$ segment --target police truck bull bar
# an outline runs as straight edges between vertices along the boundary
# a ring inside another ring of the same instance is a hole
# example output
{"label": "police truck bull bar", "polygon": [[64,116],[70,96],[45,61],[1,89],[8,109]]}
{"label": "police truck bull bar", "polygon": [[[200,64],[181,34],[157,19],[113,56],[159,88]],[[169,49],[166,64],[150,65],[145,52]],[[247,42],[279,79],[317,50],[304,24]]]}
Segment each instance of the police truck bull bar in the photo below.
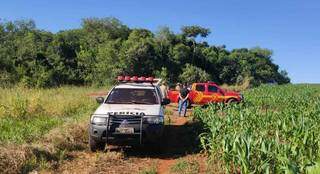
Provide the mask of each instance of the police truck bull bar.
{"label": "police truck bull bar", "polygon": [[[139,136],[139,144],[142,144],[143,132],[143,116],[145,115],[134,115],[136,116],[128,115],[109,115],[107,123],[106,138],[106,142],[108,145],[109,137],[128,135],[131,136]],[[139,131],[135,132],[135,130],[129,134],[125,134],[116,132],[117,128],[129,124],[136,124],[139,123]]]}

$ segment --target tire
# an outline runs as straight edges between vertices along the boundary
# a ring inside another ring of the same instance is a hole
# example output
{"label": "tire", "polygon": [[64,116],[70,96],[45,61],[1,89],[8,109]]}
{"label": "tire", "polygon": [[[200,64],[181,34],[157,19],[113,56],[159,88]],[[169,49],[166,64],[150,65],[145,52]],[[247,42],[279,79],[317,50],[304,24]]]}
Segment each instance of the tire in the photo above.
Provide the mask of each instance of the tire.
{"label": "tire", "polygon": [[230,105],[229,104],[239,103],[238,102],[236,99],[232,98],[230,99],[228,99],[226,103],[226,104]]}
{"label": "tire", "polygon": [[99,151],[103,151],[105,149],[106,143],[104,142],[97,141],[90,136],[89,137],[89,147],[90,151],[94,152]]}

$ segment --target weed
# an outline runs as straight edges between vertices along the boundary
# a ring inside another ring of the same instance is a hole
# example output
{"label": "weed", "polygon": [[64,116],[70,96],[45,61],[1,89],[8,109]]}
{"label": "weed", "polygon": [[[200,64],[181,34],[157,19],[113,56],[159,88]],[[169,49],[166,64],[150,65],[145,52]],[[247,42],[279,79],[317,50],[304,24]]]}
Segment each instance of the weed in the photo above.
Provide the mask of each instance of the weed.
{"label": "weed", "polygon": [[317,164],[311,167],[307,168],[307,174],[319,174],[320,172],[320,161],[316,163]]}
{"label": "weed", "polygon": [[199,163],[195,160],[185,160],[179,159],[171,168],[171,172],[179,174],[195,174],[199,173],[200,167]]}
{"label": "weed", "polygon": [[143,170],[138,173],[140,174],[157,174],[157,170],[155,166],[152,166],[152,167],[144,169]]}
{"label": "weed", "polygon": [[[32,166],[31,162],[28,162],[28,166],[24,167],[23,167],[26,161],[30,161],[31,159],[31,154],[29,150],[23,147],[16,147],[11,145],[7,147],[0,147],[0,173],[19,173],[22,171],[26,171],[26,170],[30,171],[29,168],[32,168],[33,164]],[[28,172],[23,172],[26,173]]]}

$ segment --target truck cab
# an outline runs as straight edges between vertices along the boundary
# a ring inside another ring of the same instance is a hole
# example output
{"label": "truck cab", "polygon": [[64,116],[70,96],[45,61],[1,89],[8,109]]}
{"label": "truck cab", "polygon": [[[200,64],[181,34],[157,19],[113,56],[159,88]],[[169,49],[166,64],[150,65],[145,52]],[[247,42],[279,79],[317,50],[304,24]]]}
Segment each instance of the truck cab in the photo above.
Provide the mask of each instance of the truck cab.
{"label": "truck cab", "polygon": [[90,120],[89,129],[89,145],[91,151],[102,150],[104,149],[106,144],[126,145],[141,144],[148,142],[155,142],[161,138],[163,132],[164,122],[164,105],[171,103],[168,99],[163,99],[158,85],[154,85],[154,81],[153,78],[145,78],[131,77],[125,76],[127,77],[118,77],[120,84],[112,88],[105,98],[101,97],[97,98],[97,102],[101,104],[92,115]]}
{"label": "truck cab", "polygon": [[205,104],[213,102],[224,102],[224,95],[223,91],[220,87],[213,83],[194,83],[191,88],[192,91],[194,91],[190,93],[190,97],[194,100],[191,101],[196,104]]}

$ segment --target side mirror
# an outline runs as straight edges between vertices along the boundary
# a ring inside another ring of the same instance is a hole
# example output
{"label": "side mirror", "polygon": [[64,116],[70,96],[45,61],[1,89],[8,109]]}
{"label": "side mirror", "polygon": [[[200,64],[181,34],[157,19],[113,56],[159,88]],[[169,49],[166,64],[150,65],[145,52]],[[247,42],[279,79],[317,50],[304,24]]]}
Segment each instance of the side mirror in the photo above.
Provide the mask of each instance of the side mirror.
{"label": "side mirror", "polygon": [[97,97],[96,99],[97,103],[102,104],[104,102],[104,98],[102,97]]}
{"label": "side mirror", "polygon": [[170,104],[170,99],[166,98],[164,98],[161,103],[161,105],[166,105]]}
{"label": "side mirror", "polygon": [[222,95],[224,95],[224,92],[220,89],[218,89],[218,92]]}

